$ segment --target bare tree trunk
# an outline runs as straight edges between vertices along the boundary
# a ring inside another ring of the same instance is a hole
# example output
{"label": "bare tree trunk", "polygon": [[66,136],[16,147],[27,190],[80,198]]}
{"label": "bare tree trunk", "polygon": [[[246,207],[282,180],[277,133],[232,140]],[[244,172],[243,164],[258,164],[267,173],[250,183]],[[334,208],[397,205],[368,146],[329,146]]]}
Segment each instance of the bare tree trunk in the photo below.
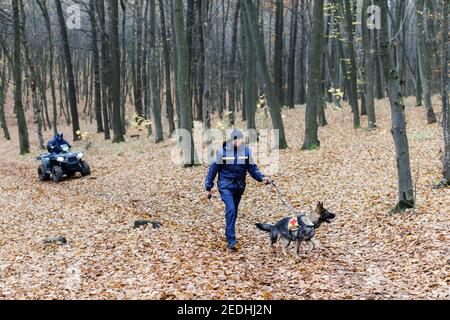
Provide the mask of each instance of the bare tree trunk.
{"label": "bare tree trunk", "polygon": [[135,70],[136,77],[134,86],[135,92],[134,91],[135,101],[135,108],[136,114],[140,117],[144,117],[143,105],[142,98],[142,68],[143,62],[142,51],[142,27],[143,21],[142,14],[143,0],[139,0],[139,2],[135,4],[136,6],[136,13],[135,17],[136,21],[136,33],[135,37],[136,45],[136,53]]}
{"label": "bare tree trunk", "polygon": [[363,46],[365,59],[365,68],[364,72],[365,78],[365,84],[364,88],[366,107],[368,118],[368,128],[373,129],[377,127],[376,121],[376,117],[374,99],[374,52],[372,49],[373,32],[368,26],[366,20],[366,13],[368,8],[371,3],[371,0],[364,0],[362,8],[362,12],[363,22],[362,28]]}
{"label": "bare tree trunk", "polygon": [[375,57],[376,82],[376,95],[377,99],[382,99],[385,97],[384,92],[384,84],[385,80],[383,77],[382,69],[383,71],[382,57],[380,43],[380,31],[376,30],[374,31],[375,35],[375,46],[376,50]]}
{"label": "bare tree trunk", "polygon": [[300,18],[301,22],[300,24],[301,28],[300,35],[300,41],[299,64],[299,98],[298,102],[302,105],[306,103],[306,99],[305,76],[306,72],[305,63],[305,56],[307,43],[306,40],[306,31],[305,0],[300,0]]}
{"label": "bare tree trunk", "polygon": [[[210,0],[202,0],[201,5],[201,16],[200,21],[202,24],[202,30],[201,41],[203,46],[204,60],[200,60],[202,64],[201,69],[199,76],[203,81],[203,109],[202,113],[203,117],[203,123],[206,130],[211,129],[211,115],[210,117],[211,109],[210,88],[211,84],[209,80],[208,73],[211,63],[211,53],[209,37],[210,31],[210,25],[208,21],[208,11]],[[209,144],[210,137],[207,137],[207,143]]]}
{"label": "bare tree trunk", "polygon": [[[3,130],[3,135],[6,140],[11,140],[10,136],[6,121],[4,110],[4,106],[9,85],[9,79],[7,78],[6,69],[6,62],[5,62],[1,71],[0,72],[0,126]],[[4,53],[3,56],[6,56],[6,53]]]}
{"label": "bare tree trunk", "polygon": [[189,91],[189,67],[188,48],[184,23],[184,6],[182,0],[174,0],[174,14],[173,12],[176,37],[176,50],[178,59],[177,77],[176,84],[178,88],[180,111],[180,129],[184,129],[183,140],[184,165],[187,167],[195,165],[197,160],[192,132],[193,130],[193,117]]}
{"label": "bare tree trunk", "polygon": [[444,146],[443,169],[443,178],[446,184],[450,186],[450,111],[448,97],[448,76],[449,72],[448,67],[448,26],[449,2],[442,2],[443,10],[442,34],[441,53],[441,63],[442,67],[441,72],[441,92],[443,108],[443,125]]}
{"label": "bare tree trunk", "polygon": [[110,13],[111,51],[111,73],[112,79],[111,90],[112,102],[113,106],[112,111],[112,124],[114,136],[113,143],[117,143],[124,142],[122,123],[120,111],[120,105],[121,101],[120,96],[121,89],[120,82],[121,84],[120,60],[119,29],[119,13],[118,15],[119,5],[118,0],[110,0],[110,5],[109,9]]}
{"label": "bare tree trunk", "polygon": [[98,49],[97,44],[97,28],[95,14],[95,0],[90,0],[89,5],[89,13],[91,26],[92,38],[92,44],[93,64],[94,86],[94,99],[95,111],[97,127],[97,133],[104,132],[102,118],[102,105],[101,94],[100,71],[100,61]]}
{"label": "bare tree trunk", "polygon": [[62,41],[63,45],[65,62],[66,66],[67,73],[68,87],[69,100],[71,115],[72,122],[73,140],[76,141],[80,139],[77,133],[80,129],[78,117],[77,102],[75,83],[75,80],[73,70],[71,53],[68,38],[67,30],[62,9],[61,0],[55,0]]}
{"label": "bare tree trunk", "polygon": [[174,109],[172,97],[171,83],[170,56],[168,42],[167,40],[166,23],[164,8],[164,4],[163,0],[158,0],[159,4],[161,28],[161,39],[163,47],[163,52],[165,76],[166,110],[167,118],[169,126],[169,136],[175,131],[174,116]]}
{"label": "bare tree trunk", "polygon": [[321,64],[324,29],[323,25],[324,17],[324,11],[323,13],[324,4],[324,0],[315,0],[313,6],[313,21],[310,46],[308,58],[308,87],[307,102],[305,116],[305,140],[302,147],[302,150],[309,150],[314,149],[320,146],[320,142],[318,138],[317,109],[322,102],[321,99],[321,92],[320,88],[321,76],[320,68]]}
{"label": "bare tree trunk", "polygon": [[284,27],[283,0],[275,0],[276,9],[275,30],[274,67],[274,84],[275,92],[281,105],[285,104],[284,103],[283,84],[283,31]]}
{"label": "bare tree trunk", "polygon": [[395,147],[398,176],[398,200],[397,204],[393,210],[395,212],[403,211],[407,208],[413,208],[415,204],[414,194],[411,174],[411,170],[409,154],[409,147],[406,127],[405,108],[403,101],[402,92],[397,71],[395,65],[393,54],[392,44],[388,35],[388,7],[387,0],[380,0],[382,15],[382,32],[380,33],[382,38],[381,42],[384,61],[384,72],[387,83],[387,90],[389,97],[391,109],[392,129],[392,133]]}
{"label": "bare tree trunk", "polygon": [[[173,64],[175,83],[175,108],[177,121],[176,122],[177,128],[181,128],[181,116],[180,105],[179,101],[180,99],[179,90],[178,92],[179,87],[177,82],[178,72],[178,57],[177,46],[178,48],[177,41],[177,33],[172,31],[172,49],[173,47],[172,54]],[[170,4],[171,26],[172,30],[175,30],[174,3],[173,5],[174,0],[170,0]]]}
{"label": "bare tree trunk", "polygon": [[110,128],[109,113],[110,107],[109,90],[110,76],[109,69],[108,42],[108,38],[106,30],[105,11],[104,4],[104,0],[97,0],[97,9],[99,20],[99,24],[101,32],[101,78],[102,90],[101,94],[102,98],[102,110],[104,134],[105,140],[110,140]]}
{"label": "bare tree trunk", "polygon": [[[248,21],[245,17],[245,12],[241,11],[241,22],[244,33],[245,39],[245,45],[244,52],[245,56],[244,69],[244,100],[245,104],[244,107],[246,115],[247,129],[253,130],[249,132],[256,132],[256,123],[255,119],[257,96],[256,70],[257,64],[257,60],[255,56],[255,46],[251,38],[250,28],[248,24]],[[257,142],[257,136],[249,136],[249,140],[252,142]]]}
{"label": "bare tree trunk", "polygon": [[234,126],[235,122],[236,104],[236,91],[237,73],[236,66],[237,44],[237,35],[239,18],[240,6],[240,2],[238,1],[235,11],[234,17],[232,37],[232,45],[230,62],[229,79],[229,83],[228,87],[229,93],[229,121],[231,126]]}
{"label": "bare tree trunk", "polygon": [[344,1],[345,5],[346,27],[348,39],[348,52],[350,60],[350,83],[349,102],[352,108],[353,116],[353,120],[354,128],[360,128],[360,119],[358,102],[357,81],[357,72],[356,55],[354,45],[354,29],[353,18],[350,1]]}
{"label": "bare tree trunk", "polygon": [[38,81],[35,67],[36,65],[34,61],[32,61],[29,50],[27,37],[25,28],[26,24],[25,15],[23,8],[23,4],[22,0],[20,0],[21,25],[22,33],[22,40],[24,49],[24,53],[26,61],[28,65],[30,73],[30,77],[29,82],[32,94],[32,102],[33,110],[35,118],[37,125],[37,134],[40,148],[45,150],[42,130],[43,122],[42,118],[41,111],[39,104],[37,91]]}
{"label": "bare tree trunk", "polygon": [[427,114],[427,119],[429,124],[435,123],[437,122],[435,114],[433,108],[431,98],[431,69],[430,65],[431,61],[430,48],[426,48],[426,37],[424,25],[424,18],[423,14],[424,8],[424,0],[417,0],[416,3],[417,29],[419,45],[419,58],[421,81],[422,79],[423,98]]}
{"label": "bare tree trunk", "polygon": [[269,104],[273,128],[274,130],[278,130],[279,140],[274,148],[285,149],[288,147],[285,135],[284,127],[281,112],[281,107],[278,99],[278,95],[276,94],[274,85],[271,79],[267,65],[266,52],[264,45],[263,37],[260,30],[254,4],[252,1],[242,1],[246,19],[248,20],[250,35],[256,50],[256,54],[259,65],[260,76],[264,91],[267,96]]}
{"label": "bare tree trunk", "polygon": [[420,66],[418,54],[417,52],[416,64],[415,71],[417,80],[416,83],[416,105],[419,106],[423,106],[423,98],[422,81],[420,73]]}
{"label": "bare tree trunk", "polygon": [[125,103],[126,105],[127,89],[127,61],[126,38],[126,5],[124,0],[120,0],[120,4],[122,9],[122,43],[121,56],[122,60],[121,64],[122,64],[121,68],[122,72],[121,93],[121,117],[123,133],[125,136],[126,132],[126,108]]}
{"label": "bare tree trunk", "polygon": [[159,82],[160,67],[159,62],[159,57],[156,46],[156,9],[155,0],[150,0],[150,39],[149,43],[150,47],[150,68],[149,72],[151,81],[152,89],[153,104],[152,108],[155,127],[155,142],[158,143],[164,141],[163,132],[161,114],[161,106]]}
{"label": "bare tree trunk", "polygon": [[56,93],[54,75],[54,58],[53,39],[51,27],[51,23],[47,7],[46,0],[37,1],[37,2],[42,12],[44,18],[48,36],[48,40],[49,44],[48,44],[50,56],[49,59],[49,66],[50,86],[52,99],[53,113],[53,133],[56,134],[57,132],[57,112]]}
{"label": "bare tree trunk", "polygon": [[21,60],[21,32],[20,23],[19,4],[18,0],[12,0],[13,17],[14,37],[13,73],[15,88],[15,110],[18,123],[19,138],[20,148],[20,154],[26,154],[30,152],[30,147],[28,137],[28,133],[25,115],[22,102],[22,83]]}
{"label": "bare tree trunk", "polygon": [[294,108],[295,104],[294,98],[295,84],[295,63],[296,53],[297,39],[298,27],[297,29],[298,21],[298,0],[294,0],[292,3],[291,28],[290,33],[290,43],[289,52],[288,67],[288,71],[287,92],[286,103],[289,108]]}

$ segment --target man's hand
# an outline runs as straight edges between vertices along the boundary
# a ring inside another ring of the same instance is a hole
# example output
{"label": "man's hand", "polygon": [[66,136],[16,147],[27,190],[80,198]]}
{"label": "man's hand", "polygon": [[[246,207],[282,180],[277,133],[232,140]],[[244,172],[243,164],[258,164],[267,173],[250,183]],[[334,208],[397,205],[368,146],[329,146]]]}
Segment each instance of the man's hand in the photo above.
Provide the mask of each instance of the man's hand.
{"label": "man's hand", "polygon": [[209,201],[212,197],[213,195],[213,192],[211,191],[207,191],[206,190],[205,195]]}
{"label": "man's hand", "polygon": [[270,184],[271,183],[271,179],[267,177],[264,177],[262,182],[266,185]]}

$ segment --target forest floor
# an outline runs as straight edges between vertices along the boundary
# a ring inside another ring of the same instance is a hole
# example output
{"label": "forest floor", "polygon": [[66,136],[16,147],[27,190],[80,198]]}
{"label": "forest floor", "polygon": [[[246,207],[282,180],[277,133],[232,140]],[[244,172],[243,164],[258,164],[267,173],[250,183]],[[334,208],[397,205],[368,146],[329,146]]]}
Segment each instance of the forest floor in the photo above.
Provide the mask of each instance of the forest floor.
{"label": "forest floor", "polygon": [[[321,148],[306,153],[299,149],[303,140],[303,108],[283,111],[289,149],[280,152],[280,171],[272,176],[289,199],[299,210],[307,212],[318,201],[324,201],[326,208],[337,214],[336,220],[318,230],[316,251],[296,257],[292,246],[289,257],[284,257],[279,246],[270,251],[268,235],[255,229],[255,222],[274,222],[290,214],[280,203],[272,189],[250,180],[241,205],[237,228],[240,250],[236,253],[228,252],[224,236],[224,205],[215,198],[210,206],[204,197],[203,184],[207,165],[186,169],[171,163],[172,140],[156,145],[151,140],[127,138],[127,143],[114,145],[97,135],[92,138],[92,146],[84,152],[92,168],[92,177],[65,180],[58,184],[38,181],[36,155],[40,153],[34,127],[29,127],[33,153],[26,156],[18,156],[17,129],[13,115],[7,115],[13,141],[0,141],[0,299],[45,299],[326,299],[391,299],[450,298],[449,216],[450,212],[450,189],[431,189],[441,176],[442,134],[439,125],[426,125],[425,110],[414,106],[414,100],[407,100],[408,131],[413,175],[417,191],[417,208],[401,214],[391,214],[390,209],[395,205],[397,185],[394,149],[390,132],[390,112],[386,101],[377,101],[378,130],[353,130],[350,110],[327,109],[328,126],[320,129]],[[133,228],[133,222],[141,218],[160,221],[163,228]],[[43,239],[59,235],[67,237],[67,245],[43,245]],[[86,143],[76,142],[73,149],[83,149]],[[438,99],[434,108],[440,116]],[[81,121],[82,128],[94,128]],[[50,138],[51,132],[47,131],[45,138]]]}

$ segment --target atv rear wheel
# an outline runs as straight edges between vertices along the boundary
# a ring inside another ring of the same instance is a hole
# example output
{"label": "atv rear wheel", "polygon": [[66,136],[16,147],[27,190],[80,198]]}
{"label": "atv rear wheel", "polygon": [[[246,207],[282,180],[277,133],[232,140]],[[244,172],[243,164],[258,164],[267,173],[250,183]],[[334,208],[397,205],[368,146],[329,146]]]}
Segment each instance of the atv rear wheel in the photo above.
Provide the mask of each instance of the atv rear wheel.
{"label": "atv rear wheel", "polygon": [[88,165],[87,161],[83,160],[80,163],[81,169],[81,173],[83,177],[88,176],[92,173],[91,172],[89,164]]}
{"label": "atv rear wheel", "polygon": [[40,181],[48,181],[50,179],[50,175],[46,172],[43,166],[44,165],[42,165],[38,167],[38,177]]}
{"label": "atv rear wheel", "polygon": [[59,166],[54,166],[52,169],[52,180],[55,182],[60,182],[62,179],[64,174],[62,168]]}

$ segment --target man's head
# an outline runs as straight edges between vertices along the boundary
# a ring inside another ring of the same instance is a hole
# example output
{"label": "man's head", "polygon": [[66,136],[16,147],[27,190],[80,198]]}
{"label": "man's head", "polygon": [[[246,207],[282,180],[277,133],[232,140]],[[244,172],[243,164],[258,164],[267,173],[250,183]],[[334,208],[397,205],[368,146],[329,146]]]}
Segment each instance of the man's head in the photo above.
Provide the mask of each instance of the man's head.
{"label": "man's head", "polygon": [[243,132],[237,129],[233,129],[232,133],[231,131],[230,139],[235,147],[239,148],[243,145],[244,141],[244,137]]}
{"label": "man's head", "polygon": [[58,141],[62,141],[64,138],[63,133],[61,132],[59,133],[57,133],[56,138]]}

